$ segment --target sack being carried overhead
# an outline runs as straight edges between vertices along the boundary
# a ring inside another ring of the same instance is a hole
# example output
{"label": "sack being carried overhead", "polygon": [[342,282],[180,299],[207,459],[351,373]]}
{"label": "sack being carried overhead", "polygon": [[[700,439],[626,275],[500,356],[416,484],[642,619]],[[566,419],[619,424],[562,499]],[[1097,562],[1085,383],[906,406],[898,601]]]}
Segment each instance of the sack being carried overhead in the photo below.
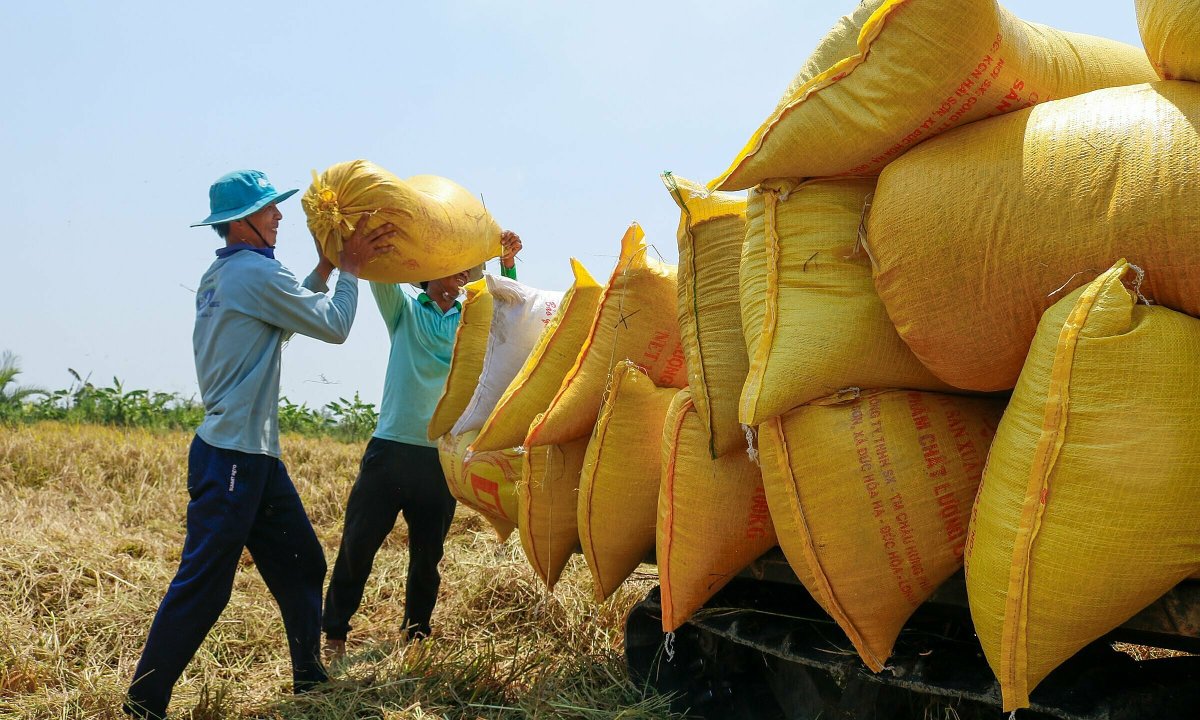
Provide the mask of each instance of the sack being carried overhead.
{"label": "sack being carried overhead", "polygon": [[1029,694],[1045,676],[1074,653],[1128,619],[1200,568],[1200,369],[1200,320],[1161,307],[1144,305],[1123,283],[1137,284],[1141,278],[1122,260],[1093,282],[1062,299],[1045,313],[993,445],[972,515],[966,550],[966,584],[974,625],[988,661],[1000,681],[1005,711],[1029,706]]}
{"label": "sack being carried overhead", "polygon": [[971,507],[997,423],[1003,411],[1004,401],[909,391],[877,391],[821,399],[769,420],[758,429],[766,496],[782,550],[799,579],[848,636],[866,664],[874,672],[881,671],[906,620],[943,581],[961,567]]}
{"label": "sack being carried overhead", "polygon": [[548,407],[529,427],[524,446],[559,444],[590,434],[599,411],[612,368],[618,360],[629,359],[646,369],[648,375],[658,387],[685,387],[688,381],[676,314],[676,267],[649,257],[650,248],[645,242],[642,229],[635,222],[621,240],[621,255],[600,300],[595,316],[577,358]]}
{"label": "sack being carried overhead", "polygon": [[1137,20],[1142,40],[1151,63],[1161,79],[1174,80],[1200,81],[1200,3],[1196,0],[1135,0]]}
{"label": "sack being carried overhead", "polygon": [[516,486],[521,476],[525,461],[524,454],[515,449],[478,453],[469,453],[468,448],[476,433],[471,432],[460,436],[445,435],[438,439],[439,458],[451,494],[460,502],[481,514],[496,530],[499,540],[505,541],[517,524],[518,503]]}
{"label": "sack being carried overhead", "polygon": [[493,303],[484,278],[465,285],[466,298],[463,303],[446,382],[428,427],[428,435],[431,440],[435,440],[448,433],[469,404],[482,373],[493,310]]}
{"label": "sack being carried overhead", "polygon": [[487,275],[484,279],[492,299],[493,310],[483,367],[472,398],[453,427],[452,434],[457,435],[480,429],[506,388],[519,371],[545,329],[551,322],[562,300],[563,293],[536,289],[507,278]]}
{"label": "sack being carried overhead", "polygon": [[666,173],[661,177],[682,211],[677,235],[679,250],[677,313],[693,402],[710,438],[710,453],[714,458],[729,451],[741,451],[745,446],[744,434],[737,420],[738,401],[747,373],[746,348],[742,333],[739,299],[739,264],[746,227],[746,198],[740,194],[709,192],[694,182]]}
{"label": "sack being carried overhead", "polygon": [[827,396],[849,387],[944,390],[948,387],[923,367],[897,334],[872,283],[869,258],[857,248],[861,221],[875,186],[874,178],[837,178],[812,181],[772,180],[752,192],[740,271],[741,312],[750,367],[740,399],[739,421],[754,426],[814,399]]}
{"label": "sack being carried overhead", "polygon": [[747,189],[769,178],[873,175],[909,148],[945,130],[1052,99],[1064,98],[1096,89],[1152,81],[1155,74],[1141,49],[1111,40],[1055,30],[1018,19],[992,0],[864,0],[852,14],[841,19],[807,60],[772,113],[750,139],[729,168],[709,186],[721,190]]}
{"label": "sack being carried overhead", "polygon": [[875,286],[897,330],[924,365],[951,386],[978,391],[1006,390],[1014,386],[1043,310],[1122,256],[1146,270],[1147,280],[1141,292],[1156,303],[1194,315],[1200,314],[1200,201],[1200,174],[1196,171],[1200,150],[1200,84],[1175,81],[1102,90],[974,124],[925,143],[891,165],[881,174],[870,213],[867,242],[875,264]]}
{"label": "sack being carried overhead", "polygon": [[603,289],[592,277],[580,262],[572,258],[571,263],[574,279],[551,323],[544,329],[521,369],[505,390],[481,429],[473,445],[474,449],[489,450],[522,445],[534,417],[546,410],[575,362],[591,327]]}
{"label": "sack being carried overhead", "polygon": [[394,250],[371,261],[363,270],[361,279],[384,282],[421,282],[445,277],[474,267],[501,254],[500,228],[477,198],[467,190],[447,179],[430,175],[422,175],[403,180],[364,159],[333,165],[318,177],[314,171],[314,181],[301,199],[310,230],[320,245],[325,256],[336,263],[342,244],[349,237],[361,214],[368,213],[367,226],[370,230],[388,221],[397,228],[398,234],[391,242]]}

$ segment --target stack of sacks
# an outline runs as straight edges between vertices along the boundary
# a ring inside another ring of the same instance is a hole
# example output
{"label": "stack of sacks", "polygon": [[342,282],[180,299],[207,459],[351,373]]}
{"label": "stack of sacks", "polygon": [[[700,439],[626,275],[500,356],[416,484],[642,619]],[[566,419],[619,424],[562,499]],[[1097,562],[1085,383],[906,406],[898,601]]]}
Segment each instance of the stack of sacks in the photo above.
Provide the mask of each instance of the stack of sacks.
{"label": "stack of sacks", "polygon": [[495,400],[495,388],[503,386],[514,373],[544,327],[547,313],[554,313],[561,298],[560,293],[537,290],[508,279],[488,276],[466,286],[467,297],[463,305],[446,383],[428,427],[429,438],[437,440],[442,467],[451,492],[459,501],[483,515],[493,525],[502,541],[510,534],[517,521],[516,484],[522,473],[525,457],[515,448],[505,448],[483,453],[472,452],[470,445],[476,438],[479,425]]}
{"label": "stack of sacks", "polygon": [[715,459],[711,457],[707,430],[696,410],[689,390],[681,390],[674,397],[665,420],[662,439],[662,471],[656,534],[656,555],[660,576],[663,630],[671,633],[737,574],[777,543],[764,491],[761,473],[744,453],[730,453]]}
{"label": "stack of sacks", "polygon": [[619,360],[628,359],[643,367],[658,387],[686,387],[687,375],[676,314],[676,267],[651,258],[640,227],[633,223],[622,239],[620,257],[600,300],[587,335],[575,361],[549,405],[531,424],[524,442],[525,447],[566,443],[590,434],[597,418],[613,365]]}
{"label": "stack of sacks", "polygon": [[803,584],[846,633],[869,668],[876,672],[882,670],[901,628],[913,611],[948,577],[961,568],[971,507],[983,472],[984,462],[1004,405],[1003,401],[910,391],[851,392],[815,401],[766,422],[759,430],[762,471],[770,510],[782,549]]}
{"label": "stack of sacks", "polygon": [[1176,80],[1200,81],[1200,3],[1195,0],[1135,0],[1136,14],[1142,40],[1151,63],[1162,80]]}
{"label": "stack of sacks", "polygon": [[1028,706],[1030,693],[1048,673],[1088,643],[1115,628],[1200,567],[1200,429],[1194,424],[1200,409],[1200,320],[1160,307],[1140,304],[1135,288],[1140,279],[1123,260],[1093,282],[1062,299],[1043,315],[1010,404],[997,433],[972,516],[966,553],[967,587],[973,621],[989,663],[1000,680],[1005,711]]}
{"label": "stack of sacks", "polygon": [[603,290],[579,261],[571,259],[574,281],[552,321],[543,331],[520,371],[507,387],[483,425],[472,447],[481,451],[495,450],[521,445],[534,418],[548,407],[575,361],[592,325]]}
{"label": "stack of sacks", "polygon": [[985,391],[1013,388],[1043,311],[1122,255],[1148,271],[1142,293],[1157,303],[1195,316],[1200,310],[1200,183],[1196,168],[1200,153],[1200,84],[1164,81],[1098,91],[970,125],[921,145],[893,163],[881,175],[869,217],[868,246],[875,265],[875,284],[893,322],[916,356],[942,380],[958,388]]}
{"label": "stack of sacks", "polygon": [[707,429],[712,457],[744,448],[743,434],[737,419],[739,396],[747,374],[747,360],[741,326],[739,300],[739,262],[745,237],[746,201],[745,196],[726,193],[710,193],[696,183],[666,173],[661,177],[682,211],[677,235],[679,252],[677,314],[688,374],[688,383],[697,412]]}
{"label": "stack of sacks", "polygon": [[484,279],[492,299],[493,310],[482,371],[471,399],[450,432],[455,435],[480,429],[509,384],[521,369],[546,327],[551,324],[563,297],[563,293],[539,290],[507,278],[488,275]]}
{"label": "stack of sacks", "polygon": [[777,106],[724,173],[709,185],[718,190],[750,189],[768,178],[873,175],[908,149],[945,130],[1052,99],[1068,97],[1101,88],[1149,82],[1155,75],[1143,51],[1123,43],[1061,31],[1021,21],[992,0],[865,0],[827,35],[793,80]]}
{"label": "stack of sacks", "polygon": [[459,436],[443,435],[438,440],[439,457],[444,474],[452,495],[460,502],[481,514],[495,530],[500,541],[505,541],[517,525],[518,510],[517,485],[522,475],[525,462],[524,454],[515,448],[488,452],[472,452],[467,449],[477,433],[472,431]]}
{"label": "stack of sacks", "polygon": [[336,263],[344,241],[365,213],[368,230],[389,222],[398,229],[391,242],[394,250],[373,260],[362,271],[362,279],[384,282],[417,282],[444,277],[478,265],[501,254],[500,229],[477,197],[454,182],[441,177],[425,175],[402,180],[386,170],[364,160],[335,164],[319,176],[313,172],[314,181],[301,200],[310,230],[327,258]]}
{"label": "stack of sacks", "polygon": [[593,576],[596,602],[604,601],[654,551],[657,501],[659,493],[663,427],[669,406],[677,391],[673,388],[657,388],[641,368],[631,361],[623,360],[613,370],[612,384],[587,447],[579,486],[578,507],[578,532],[583,553]]}
{"label": "stack of sacks", "polygon": [[754,426],[816,398],[827,396],[848,387],[944,390],[948,388],[924,368],[897,334],[872,284],[869,258],[857,249],[861,221],[875,184],[872,178],[839,178],[809,181],[782,180],[764,183],[751,195],[746,236],[740,267],[740,290],[745,342],[749,357],[749,373],[742,392],[739,416],[743,424]]}

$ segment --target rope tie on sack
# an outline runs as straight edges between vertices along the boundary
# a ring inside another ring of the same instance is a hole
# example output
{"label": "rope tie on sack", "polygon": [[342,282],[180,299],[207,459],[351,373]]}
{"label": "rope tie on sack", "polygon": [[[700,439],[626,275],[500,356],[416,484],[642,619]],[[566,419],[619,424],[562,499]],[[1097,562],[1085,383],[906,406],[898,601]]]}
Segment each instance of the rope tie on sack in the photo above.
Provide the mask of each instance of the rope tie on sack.
{"label": "rope tie on sack", "polygon": [[873,193],[870,193],[865,196],[859,222],[856,242],[853,250],[852,255],[857,255],[860,251],[866,255],[871,264],[873,270],[877,270],[878,266],[872,254],[868,243],[867,230],[866,225],[873,199]]}
{"label": "rope tie on sack", "polygon": [[744,432],[747,445],[747,456],[754,465],[759,466],[759,452],[756,446],[756,437],[754,428],[750,425],[742,424],[741,426]]}
{"label": "rope tie on sack", "polygon": [[675,636],[675,632],[669,632],[664,635],[663,649],[668,662],[673,662],[675,657],[675,651],[674,646]]}
{"label": "rope tie on sack", "polygon": [[342,231],[352,231],[353,225],[348,218],[344,216],[341,210],[337,194],[332,188],[323,182],[316,170],[312,170],[313,186],[315,190],[314,199],[308,203],[307,209],[311,217],[316,219],[318,225],[325,225],[329,231],[327,238],[334,247],[326,249],[336,254],[342,250]]}

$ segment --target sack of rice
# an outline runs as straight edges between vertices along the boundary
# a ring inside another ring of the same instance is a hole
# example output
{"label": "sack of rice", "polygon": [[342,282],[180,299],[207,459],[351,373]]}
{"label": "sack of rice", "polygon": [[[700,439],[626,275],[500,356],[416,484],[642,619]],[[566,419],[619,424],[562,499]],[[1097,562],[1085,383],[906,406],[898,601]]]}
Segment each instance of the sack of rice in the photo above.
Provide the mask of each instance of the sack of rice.
{"label": "sack of rice", "polygon": [[816,398],[828,396],[848,387],[941,390],[949,389],[922,366],[897,333],[872,283],[870,261],[858,247],[861,223],[875,185],[874,178],[839,178],[811,181],[771,180],[751,193],[746,240],[741,261],[740,295],[749,370],[740,399],[740,422],[753,426]]}
{"label": "sack of rice", "polygon": [[1141,292],[1156,303],[1193,315],[1200,315],[1200,202],[1200,173],[1195,171],[1200,152],[1200,84],[1164,81],[1099,91],[976,123],[921,145],[891,165],[881,174],[869,217],[867,243],[874,265],[876,288],[899,333],[925,366],[951,386],[978,391],[1006,390],[1014,387],[1043,310],[1124,255],[1148,272]]}
{"label": "sack of rice", "polygon": [[662,477],[658,505],[658,522],[656,532],[656,555],[660,578],[663,632],[673,632],[742,570],[776,544],[775,532],[768,509],[760,471],[745,453],[730,453],[715,459],[709,454],[707,435],[688,390],[678,391],[665,419],[662,441]]}
{"label": "sack of rice", "polygon": [[1195,420],[1200,414],[1200,321],[1169,309],[1140,303],[1136,291],[1141,273],[1122,260],[1095,280],[1059,301],[1044,314],[1022,373],[994,441],[972,515],[966,550],[966,582],[972,617],[987,659],[1000,681],[1005,711],[1029,706],[1029,694],[1049,672],[1086,645],[1116,627],[1200,568],[1200,432]]}
{"label": "sack of rice", "polygon": [[459,323],[456,333],[447,380],[428,427],[428,435],[431,440],[436,440],[449,432],[470,402],[482,371],[493,311],[492,298],[483,278],[465,285],[466,298],[463,304]]}
{"label": "sack of rice", "polygon": [[1096,89],[1152,81],[1155,73],[1140,48],[1106,39],[1071,33],[1019,20],[993,0],[864,0],[853,13],[841,19],[807,60],[775,108],[725,172],[709,185],[720,190],[748,189],[769,178],[873,175],[908,149],[946,130],[1048,100],[1069,97]]}
{"label": "sack of rice", "polygon": [[869,669],[881,672],[900,631],[912,612],[948,577],[961,568],[970,512],[993,435],[1005,404],[1000,400],[897,390],[879,390],[859,394],[853,392],[818,400],[767,421],[758,431],[766,495],[781,548],[805,587],[847,634]]}
{"label": "sack of rice", "polygon": [[445,277],[478,265],[501,254],[500,228],[476,196],[448,179],[430,175],[415,176],[404,180],[364,159],[333,165],[319,176],[314,172],[314,180],[301,199],[309,228],[327,258],[335,262],[345,241],[363,213],[371,215],[366,221],[369,229],[390,221],[399,231],[392,241],[393,251],[377,258],[364,268],[361,279],[391,283],[426,281]]}
{"label": "sack of rice", "polygon": [[482,370],[473,394],[467,406],[452,428],[452,434],[457,435],[480,429],[509,384],[521,369],[545,328],[551,323],[563,298],[563,293],[536,289],[505,277],[488,275],[483,277],[492,300],[492,316]]}
{"label": "sack of rice", "polygon": [[530,425],[524,446],[560,444],[588,435],[594,426],[613,365],[620,360],[629,359],[646,369],[648,375],[658,387],[685,387],[688,381],[676,314],[676,267],[648,256],[653,250],[645,241],[642,229],[635,222],[622,238],[620,257],[601,298],[590,328],[577,357],[547,409]]}
{"label": "sack of rice", "polygon": [[747,374],[747,356],[742,332],[739,299],[739,265],[746,225],[746,197],[740,194],[709,192],[697,183],[665,173],[662,179],[682,211],[677,235],[679,255],[677,295],[677,314],[688,374],[688,383],[696,409],[710,437],[710,453],[714,458],[727,452],[745,450],[744,435],[737,418],[739,397]]}
{"label": "sack of rice", "polygon": [[1200,3],[1195,0],[1135,0],[1137,20],[1142,40],[1151,63],[1161,79],[1174,80],[1200,81]]}
{"label": "sack of rice", "polygon": [[572,553],[579,547],[577,524],[577,496],[584,455],[588,444],[588,437],[583,437],[561,445],[548,445],[529,448],[518,489],[518,525],[521,542],[528,561],[550,590],[554,588]]}
{"label": "sack of rice", "polygon": [[672,388],[657,388],[641,368],[626,359],[618,363],[613,372],[612,387],[603,405],[585,454],[579,488],[578,509],[578,532],[583,553],[593,576],[596,602],[604,601],[653,552],[660,480],[662,432],[668,409],[677,391]]}
{"label": "sack of rice", "polygon": [[439,458],[451,493],[458,501],[481,514],[495,529],[500,541],[506,540],[516,526],[517,510],[517,496],[516,487],[524,465],[524,455],[516,449],[479,453],[470,453],[467,448],[474,437],[474,431],[460,436],[444,435],[438,439]]}

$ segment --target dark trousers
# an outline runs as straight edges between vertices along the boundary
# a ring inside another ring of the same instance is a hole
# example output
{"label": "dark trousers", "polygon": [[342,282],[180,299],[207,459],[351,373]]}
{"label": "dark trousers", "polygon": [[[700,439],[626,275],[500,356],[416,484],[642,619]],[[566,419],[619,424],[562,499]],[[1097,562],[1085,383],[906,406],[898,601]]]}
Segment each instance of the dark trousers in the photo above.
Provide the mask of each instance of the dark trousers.
{"label": "dark trousers", "polygon": [[348,498],[343,536],[325,600],[323,628],[329,638],[344,640],[351,628],[349,621],[360,605],[364,589],[376,554],[395,524],[398,514],[402,513],[409,530],[409,565],[405,595],[404,625],[410,638],[430,634],[430,622],[440,584],[438,568],[456,504],[443,475],[437,449],[372,438],[367,445],[358,475]]}
{"label": "dark trousers", "polygon": [[196,437],[189,452],[187,530],[180,564],[154,619],[130,689],[127,710],[144,717],[164,717],[174,685],[229,601],[243,547],[248,548],[259,572],[280,608],[291,656],[295,691],[299,692],[327,679],[319,654],[320,639],[321,589],[326,570],[324,553],[284,464],[276,458],[215,448]]}

